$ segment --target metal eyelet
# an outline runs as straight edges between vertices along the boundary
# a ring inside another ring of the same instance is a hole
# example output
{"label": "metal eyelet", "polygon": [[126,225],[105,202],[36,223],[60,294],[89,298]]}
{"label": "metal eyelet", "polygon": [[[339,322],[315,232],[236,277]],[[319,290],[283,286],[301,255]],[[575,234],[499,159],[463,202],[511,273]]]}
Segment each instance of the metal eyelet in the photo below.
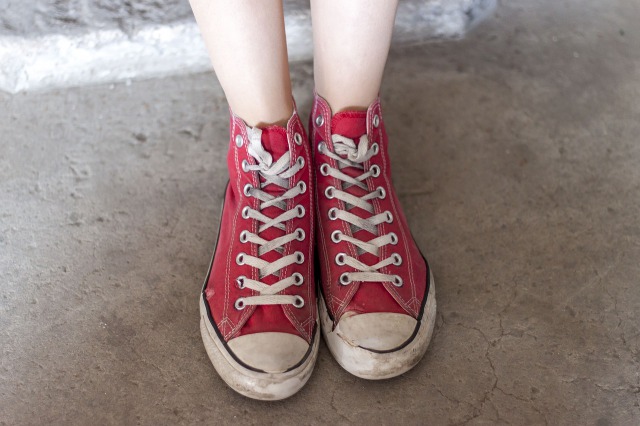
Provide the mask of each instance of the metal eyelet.
{"label": "metal eyelet", "polygon": [[292,275],[292,276],[294,279],[294,285],[299,286],[303,284],[304,283],[304,279],[303,275],[297,272]]}
{"label": "metal eyelet", "polygon": [[395,275],[392,282],[394,286],[399,287],[400,287],[403,285],[403,281],[401,277],[399,275]]}
{"label": "metal eyelet", "polygon": [[327,163],[323,163],[320,167],[320,173],[324,176],[328,176],[329,172],[329,166]]}
{"label": "metal eyelet", "polygon": [[239,289],[245,289],[244,282],[246,278],[245,276],[240,276],[236,278],[236,283]]}
{"label": "metal eyelet", "polygon": [[338,243],[342,241],[341,238],[342,232],[338,230],[336,230],[331,233],[331,239],[334,243]]}
{"label": "metal eyelet", "polygon": [[302,252],[298,251],[294,253],[296,258],[295,261],[297,264],[300,264],[304,263],[304,255]]}
{"label": "metal eyelet", "polygon": [[298,157],[297,161],[297,165],[298,164],[300,168],[304,167],[305,163],[305,161],[303,157]]}
{"label": "metal eyelet", "polygon": [[243,219],[247,219],[249,218],[249,214],[250,208],[249,206],[246,206],[242,209],[241,214]]}
{"label": "metal eyelet", "polygon": [[299,309],[303,307],[304,305],[304,299],[300,296],[295,296],[293,306]]}
{"label": "metal eyelet", "polygon": [[246,184],[243,189],[243,192],[245,196],[249,197],[251,196],[250,191],[254,187],[250,184]]}
{"label": "metal eyelet", "polygon": [[402,264],[402,258],[399,254],[395,253],[392,255],[393,261],[393,265],[398,266]]}
{"label": "metal eyelet", "polygon": [[302,135],[301,137],[300,133],[295,133],[294,138],[294,140],[297,145],[301,145],[302,143]]}
{"label": "metal eyelet", "polygon": [[343,253],[338,253],[335,258],[335,263],[340,266],[341,266],[345,265],[345,261],[346,255]]}
{"label": "metal eyelet", "polygon": [[386,198],[386,192],[383,187],[378,187],[377,190],[379,194],[379,199],[383,199]]}
{"label": "metal eyelet", "polygon": [[333,199],[335,195],[335,187],[331,186],[330,186],[326,188],[325,193],[325,197],[328,199]]}
{"label": "metal eyelet", "polygon": [[245,230],[244,230],[240,233],[239,238],[240,242],[242,243],[246,243],[248,239],[248,232]]}
{"label": "metal eyelet", "polygon": [[296,238],[298,241],[302,241],[305,239],[305,235],[306,235],[303,229],[301,228],[297,228],[295,232],[296,236]]}
{"label": "metal eyelet", "polygon": [[386,222],[388,223],[392,223],[393,221],[393,216],[390,211],[386,211]]}
{"label": "metal eyelet", "polygon": [[375,144],[372,144],[373,154],[376,155],[379,153],[379,145],[377,143],[373,143]]}
{"label": "metal eyelet", "polygon": [[346,273],[341,274],[339,280],[340,284],[345,285],[347,285],[352,282],[348,274],[349,273],[344,272]]}
{"label": "metal eyelet", "polygon": [[321,126],[324,124],[324,117],[322,115],[318,115],[315,120],[316,125],[320,127]]}
{"label": "metal eyelet", "polygon": [[328,214],[328,218],[331,220],[336,220],[337,218],[337,210],[334,206],[334,208],[329,209]]}
{"label": "metal eyelet", "polygon": [[242,147],[243,145],[243,138],[241,134],[237,134],[235,137],[235,143],[238,148]]}
{"label": "metal eyelet", "polygon": [[237,310],[243,310],[246,306],[246,305],[243,298],[240,298],[236,300],[234,305]]}
{"label": "metal eyelet", "polygon": [[319,142],[317,147],[317,151],[321,153],[324,153],[324,148],[325,150],[326,146],[325,142],[321,141],[322,142]]}
{"label": "metal eyelet", "polygon": [[375,114],[373,118],[373,126],[377,128],[378,127],[380,123],[380,119],[379,115]]}
{"label": "metal eyelet", "polygon": [[302,181],[300,181],[297,186],[300,190],[300,193],[303,194],[306,192],[307,188],[306,183]]}
{"label": "metal eyelet", "polygon": [[244,265],[244,259],[245,253],[242,252],[238,254],[236,258],[236,263],[239,265]]}
{"label": "metal eyelet", "polygon": [[248,172],[249,163],[246,159],[242,161],[242,169],[244,173]]}
{"label": "metal eyelet", "polygon": [[396,245],[398,242],[398,238],[396,234],[392,232],[389,234],[391,239],[391,244]]}
{"label": "metal eyelet", "polygon": [[371,168],[372,175],[373,177],[377,177],[379,176],[381,171],[379,166],[377,165],[372,165]]}
{"label": "metal eyelet", "polygon": [[296,208],[296,210],[298,214],[298,218],[300,218],[304,217],[306,212],[304,206],[298,205]]}

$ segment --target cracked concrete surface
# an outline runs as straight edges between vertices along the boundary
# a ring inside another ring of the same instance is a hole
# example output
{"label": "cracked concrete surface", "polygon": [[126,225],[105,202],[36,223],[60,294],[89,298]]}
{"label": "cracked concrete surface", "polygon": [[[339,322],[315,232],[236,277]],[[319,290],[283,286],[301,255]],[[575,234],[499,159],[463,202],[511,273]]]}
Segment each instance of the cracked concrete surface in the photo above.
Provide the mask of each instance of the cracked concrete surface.
{"label": "cracked concrete surface", "polygon": [[[382,382],[365,382],[342,371],[323,345],[313,377],[303,391],[285,402],[265,403],[247,400],[227,388],[211,367],[199,337],[197,298],[213,245],[224,181],[227,134],[226,105],[213,75],[206,74],[37,94],[0,95],[0,289],[0,424],[224,424],[637,425],[640,421],[640,167],[640,31],[640,7],[630,0],[544,2],[513,1],[502,5],[495,16],[464,41],[403,48],[392,53],[383,90],[383,106],[391,138],[395,181],[416,239],[431,261],[438,287],[438,321],[432,344],[424,360],[408,375]],[[312,89],[310,64],[294,65],[295,95],[304,114],[308,112]]]}

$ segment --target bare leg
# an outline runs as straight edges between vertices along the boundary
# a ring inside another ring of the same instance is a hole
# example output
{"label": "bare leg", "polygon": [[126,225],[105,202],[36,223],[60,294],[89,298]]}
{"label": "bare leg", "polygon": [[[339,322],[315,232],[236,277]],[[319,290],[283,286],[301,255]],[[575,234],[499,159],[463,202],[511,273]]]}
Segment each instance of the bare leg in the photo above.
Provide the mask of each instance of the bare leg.
{"label": "bare leg", "polygon": [[398,0],[311,0],[314,40],[314,63],[315,83],[318,94],[327,100],[334,113],[347,109],[366,109],[377,96],[379,91],[383,73],[388,54]]}
{"label": "bare leg", "polygon": [[270,124],[284,124],[290,117],[293,110],[284,23],[282,0],[190,0],[193,11],[199,25],[212,61],[214,69],[234,113],[241,117],[251,126]]}

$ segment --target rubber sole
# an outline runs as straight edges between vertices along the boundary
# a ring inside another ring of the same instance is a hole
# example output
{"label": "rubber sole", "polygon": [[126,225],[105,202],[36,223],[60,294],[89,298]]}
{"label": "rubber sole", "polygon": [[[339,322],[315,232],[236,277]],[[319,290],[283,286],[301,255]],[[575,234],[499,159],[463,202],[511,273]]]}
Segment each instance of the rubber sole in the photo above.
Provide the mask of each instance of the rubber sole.
{"label": "rubber sole", "polygon": [[412,369],[422,358],[426,352],[434,330],[436,315],[435,286],[432,275],[430,275],[431,282],[429,292],[422,317],[417,330],[412,339],[401,346],[397,350],[382,352],[375,352],[352,344],[340,336],[339,330],[333,330],[333,322],[329,316],[324,299],[321,295],[319,312],[324,339],[330,351],[336,360],[345,370],[358,377],[371,380],[380,380],[395,377]]}
{"label": "rubber sole", "polygon": [[248,369],[236,362],[228,352],[210,323],[203,297],[200,296],[200,326],[203,342],[208,355],[215,369],[228,386],[237,392],[252,399],[268,401],[282,400],[293,395],[303,387],[311,376],[317,358],[319,345],[319,333],[315,333],[315,337],[312,343],[312,352],[302,364],[290,371],[276,374],[260,372]]}

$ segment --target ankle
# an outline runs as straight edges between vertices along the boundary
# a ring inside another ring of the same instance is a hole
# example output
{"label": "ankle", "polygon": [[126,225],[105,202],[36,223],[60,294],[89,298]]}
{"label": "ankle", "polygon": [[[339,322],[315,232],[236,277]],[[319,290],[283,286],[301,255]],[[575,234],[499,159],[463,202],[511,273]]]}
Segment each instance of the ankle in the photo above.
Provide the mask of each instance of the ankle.
{"label": "ankle", "polygon": [[324,90],[316,88],[316,95],[324,99],[330,107],[332,115],[340,112],[349,111],[367,111],[371,104],[377,99],[378,95],[376,94],[372,95],[368,94],[349,94],[349,96],[344,96],[344,94],[329,90]]}
{"label": "ankle", "polygon": [[249,103],[236,105],[229,102],[231,109],[235,115],[241,118],[248,126],[262,128],[275,125],[282,127],[286,127],[287,123],[291,118],[294,112],[294,107],[293,100],[290,96],[288,102],[263,102],[257,101]]}

